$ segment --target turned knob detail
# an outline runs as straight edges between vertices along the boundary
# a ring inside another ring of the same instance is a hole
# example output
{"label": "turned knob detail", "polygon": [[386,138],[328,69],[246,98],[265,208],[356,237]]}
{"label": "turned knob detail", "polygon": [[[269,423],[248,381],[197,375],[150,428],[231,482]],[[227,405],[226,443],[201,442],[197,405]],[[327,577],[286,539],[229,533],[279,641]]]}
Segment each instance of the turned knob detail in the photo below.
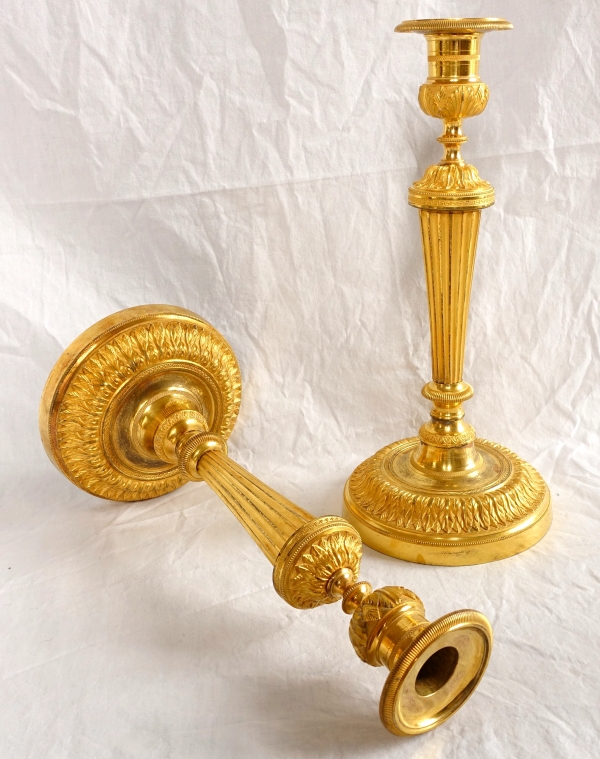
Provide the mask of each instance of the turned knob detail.
{"label": "turned knob detail", "polygon": [[[226,442],[237,415],[241,393],[239,368],[231,347],[215,329],[192,313],[164,305],[129,309],[100,321],[68,347],[51,373],[42,400],[39,425],[50,457],[73,482],[94,495],[123,501],[138,500],[164,494],[188,481],[203,481],[223,500],[273,566],[273,586],[284,601],[299,610],[342,601],[342,610],[351,615],[350,636],[357,653],[366,663],[390,669],[380,704],[380,715],[385,727],[397,734],[415,734],[429,730],[449,717],[475,688],[489,659],[492,632],[485,617],[475,611],[438,629],[425,620],[421,603],[412,592],[390,586],[373,592],[369,583],[359,580],[362,544],[358,531],[344,519],[336,516],[315,517],[254,476],[229,457]],[[469,681],[456,674],[439,675],[436,697],[419,696],[416,684],[422,667],[436,653],[443,639],[463,636],[462,662],[478,662],[476,668],[468,664]]]}

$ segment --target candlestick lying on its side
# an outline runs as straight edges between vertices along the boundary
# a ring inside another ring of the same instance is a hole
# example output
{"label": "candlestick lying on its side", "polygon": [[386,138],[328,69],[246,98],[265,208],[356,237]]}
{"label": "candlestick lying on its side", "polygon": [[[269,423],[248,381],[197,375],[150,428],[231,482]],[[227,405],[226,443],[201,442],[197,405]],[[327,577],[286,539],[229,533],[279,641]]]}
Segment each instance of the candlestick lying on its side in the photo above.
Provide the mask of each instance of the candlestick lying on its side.
{"label": "candlestick lying on its side", "polygon": [[333,516],[315,518],[260,481],[227,456],[226,440],[234,427],[241,398],[241,380],[237,361],[228,343],[214,328],[193,313],[170,306],[142,306],[115,313],[88,329],[66,349],[51,373],[44,390],[40,412],[40,431],[48,454],[59,469],[78,486],[95,495],[121,501],[143,500],[169,492],[190,480],[203,480],[221,497],[274,566],[273,581],[277,593],[294,608],[307,609],[342,599],[342,610],[351,615],[350,638],[358,657],[375,667],[384,665],[390,670],[380,701],[380,716],[386,728],[397,735],[414,735],[432,729],[452,715],[474,691],[484,672],[491,652],[492,632],[487,618],[474,610],[455,611],[429,624],[418,596],[396,585],[374,590],[358,577],[361,555],[361,537],[346,520]]}

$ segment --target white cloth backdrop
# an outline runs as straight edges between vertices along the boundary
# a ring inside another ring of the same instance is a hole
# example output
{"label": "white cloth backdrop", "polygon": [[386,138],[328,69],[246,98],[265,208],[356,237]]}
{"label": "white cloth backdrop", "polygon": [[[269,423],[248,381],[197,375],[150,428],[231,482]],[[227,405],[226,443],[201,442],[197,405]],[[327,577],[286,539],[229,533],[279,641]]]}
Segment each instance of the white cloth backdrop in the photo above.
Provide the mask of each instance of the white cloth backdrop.
{"label": "white cloth backdrop", "polygon": [[[0,252],[2,459],[0,558],[0,754],[3,759],[184,759],[200,757],[402,757],[420,759],[598,756],[600,608],[598,439],[600,398],[598,171],[600,160],[600,5],[589,0],[422,2],[295,0],[4,0],[0,13]],[[486,113],[466,123],[466,156],[497,189],[497,204],[483,214],[464,374],[477,393],[466,409],[479,434],[511,447],[536,465],[551,484],[555,523],[542,543],[523,555],[492,565],[454,569],[411,565],[365,550],[362,574],[375,584],[404,584],[422,596],[431,619],[462,606],[480,609],[493,621],[496,643],[488,673],[472,700],[445,727],[415,739],[395,739],[378,722],[377,703],[386,672],[360,663],[347,638],[348,618],[335,606],[304,613],[287,607],[273,591],[269,564],[221,502],[202,484],[189,485],[167,497],[131,506],[105,502],[80,492],[51,466],[37,437],[37,404],[46,376],[62,349],[83,329],[113,311],[141,303],[173,303],[196,311],[222,331],[236,351],[243,371],[244,397],[229,451],[239,462],[315,514],[340,513],[344,480],[361,460],[394,439],[413,434],[428,413],[419,387],[430,378],[428,325],[417,212],[406,203],[407,188],[440,153],[440,124],[420,113],[416,94],[426,75],[425,42],[418,36],[393,35],[393,26],[403,19],[451,15],[505,15],[516,29],[484,37],[481,69],[492,95]]]}

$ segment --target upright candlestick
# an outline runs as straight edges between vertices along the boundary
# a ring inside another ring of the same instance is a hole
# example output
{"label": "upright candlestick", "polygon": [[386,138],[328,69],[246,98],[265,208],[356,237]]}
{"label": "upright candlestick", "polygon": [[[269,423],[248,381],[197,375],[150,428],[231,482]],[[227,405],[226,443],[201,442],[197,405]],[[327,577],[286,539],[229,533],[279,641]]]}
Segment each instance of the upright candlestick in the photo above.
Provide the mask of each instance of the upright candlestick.
{"label": "upright candlestick", "polygon": [[402,22],[394,31],[423,33],[428,43],[428,78],[419,91],[419,105],[426,114],[444,120],[444,131],[438,139],[445,149],[442,160],[428,169],[409,189],[409,204],[419,209],[429,308],[433,379],[423,387],[422,395],[432,402],[431,419],[420,427],[418,436],[388,445],[361,464],[350,477],[345,488],[345,517],[357,528],[366,544],[388,555],[420,563],[447,565],[477,564],[504,558],[529,548],[544,536],[551,523],[550,492],[538,472],[509,449],[476,437],[473,427],[464,421],[462,403],[473,396],[473,388],[462,380],[467,320],[481,210],[494,204],[494,189],[461,156],[461,146],[467,140],[462,131],[462,118],[479,115],[487,105],[490,90],[479,78],[480,43],[484,32],[513,28],[506,20],[492,19],[434,19]]}

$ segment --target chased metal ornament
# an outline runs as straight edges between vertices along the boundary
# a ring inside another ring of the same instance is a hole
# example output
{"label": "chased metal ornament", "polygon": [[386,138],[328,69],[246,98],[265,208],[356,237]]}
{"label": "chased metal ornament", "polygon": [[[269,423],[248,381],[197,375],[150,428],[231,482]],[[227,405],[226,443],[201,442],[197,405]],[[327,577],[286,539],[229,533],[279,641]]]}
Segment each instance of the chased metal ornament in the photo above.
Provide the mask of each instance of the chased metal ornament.
{"label": "chased metal ornament", "polygon": [[462,379],[469,307],[481,211],[494,203],[494,189],[460,154],[467,137],[462,132],[462,119],[480,114],[487,105],[490,90],[479,78],[480,45],[484,32],[509,29],[512,25],[501,19],[454,19],[405,21],[395,31],[424,33],[428,52],[428,78],[419,91],[419,105],[426,114],[444,120],[443,134],[437,139],[444,147],[444,157],[409,188],[408,203],[419,210],[431,332],[432,380],[425,385],[421,394],[432,402],[429,421],[422,425],[416,438],[406,438],[383,448],[357,467],[347,482],[344,495],[344,515],[357,529],[366,544],[382,553],[421,564],[468,565],[503,559],[531,547],[544,536],[552,521],[550,491],[538,471],[507,448],[477,437],[474,428],[464,420],[463,402],[471,397],[474,389]]}
{"label": "chased metal ornament", "polygon": [[203,413],[211,430],[226,439],[233,428],[241,401],[241,378],[237,361],[228,343],[212,326],[193,313],[173,306],[151,305],[126,309],[99,321],[73,342],[64,352],[48,378],[40,407],[40,431],[47,453],[60,470],[79,487],[103,498],[119,500],[143,500],[170,492],[185,482],[174,463],[165,462],[142,447],[130,429],[132,412],[144,407],[144,402],[156,405],[164,393],[171,392],[196,413]]}
{"label": "chased metal ornament", "polygon": [[[413,599],[412,603],[398,603],[398,589],[388,587],[374,592],[370,584],[358,579],[363,546],[358,531],[344,519],[336,516],[315,517],[264,483],[229,457],[225,440],[235,424],[241,396],[241,382],[237,361],[227,341],[212,327],[193,313],[170,306],[142,306],[109,316],[79,337],[60,357],[45,388],[40,411],[40,426],[47,452],[58,468],[80,487],[93,494],[122,501],[140,500],[167,492],[189,481],[203,481],[222,499],[273,566],[273,584],[280,597],[296,609],[308,609],[342,600],[341,609],[352,616],[351,637],[358,655],[373,666],[386,665],[390,671],[382,693],[379,712],[386,728],[397,734],[415,734],[428,731],[452,715],[476,687],[486,667],[491,647],[491,628],[483,616],[472,610],[473,619],[483,619],[489,630],[487,646],[471,641],[472,625],[459,633],[462,624],[450,626],[463,642],[456,674],[438,654],[441,637],[435,631],[440,622],[428,623],[421,602],[409,591],[401,589],[401,598]],[[438,696],[418,695],[422,668],[440,683]],[[374,599],[385,596],[397,602],[381,605],[375,625]],[[359,618],[363,623],[365,654],[357,643]],[[229,556],[224,571],[230,571],[236,557]],[[426,631],[428,644],[421,643]]]}

